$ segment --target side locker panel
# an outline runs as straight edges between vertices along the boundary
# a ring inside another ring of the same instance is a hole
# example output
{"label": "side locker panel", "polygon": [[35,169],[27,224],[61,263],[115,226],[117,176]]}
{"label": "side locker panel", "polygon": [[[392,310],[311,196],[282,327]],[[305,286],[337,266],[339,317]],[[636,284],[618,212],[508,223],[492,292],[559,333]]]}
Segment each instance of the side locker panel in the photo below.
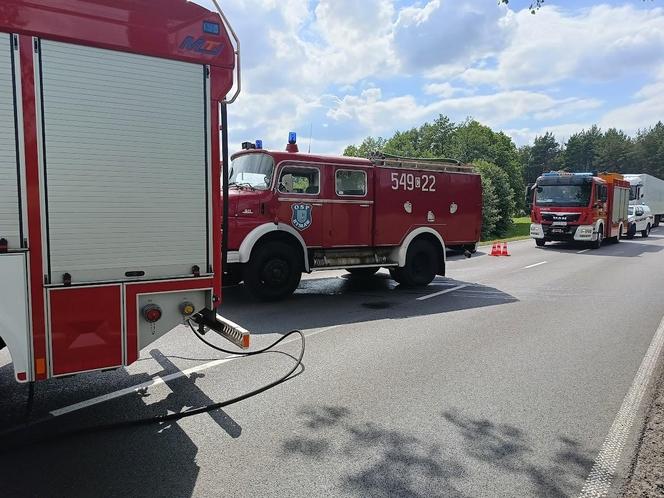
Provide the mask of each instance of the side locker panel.
{"label": "side locker panel", "polygon": [[105,286],[51,289],[49,293],[49,311],[53,375],[61,375],[97,369],[119,367],[123,364],[122,345],[123,319],[122,286],[118,284]]}
{"label": "side locker panel", "polygon": [[20,185],[18,171],[17,141],[16,112],[16,95],[13,48],[12,37],[8,34],[0,33],[0,238],[7,238],[9,250],[21,248]]}
{"label": "side locker panel", "polygon": [[73,284],[125,280],[140,277],[146,279],[187,276],[195,265],[205,274],[209,267],[207,204],[208,180],[206,149],[207,98],[204,66],[58,42],[42,39],[40,53],[42,85],[44,144],[43,149],[46,190],[46,216],[49,278],[51,284],[63,283],[63,274],[70,273]]}
{"label": "side locker panel", "polygon": [[33,380],[31,360],[30,335],[28,320],[27,282],[26,257],[24,253],[11,253],[9,254],[0,254],[0,310],[0,335],[6,343],[10,352],[16,378],[20,382]]}

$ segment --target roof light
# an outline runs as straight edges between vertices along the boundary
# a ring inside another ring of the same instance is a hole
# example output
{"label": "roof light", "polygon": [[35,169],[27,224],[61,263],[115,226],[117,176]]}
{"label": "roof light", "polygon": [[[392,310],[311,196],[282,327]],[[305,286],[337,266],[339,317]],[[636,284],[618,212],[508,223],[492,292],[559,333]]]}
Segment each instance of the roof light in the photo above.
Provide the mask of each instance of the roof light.
{"label": "roof light", "polygon": [[289,132],[289,136],[288,141],[289,144],[296,144],[297,142],[297,136],[296,132]]}
{"label": "roof light", "polygon": [[256,140],[255,144],[255,148],[258,149],[263,149],[263,144],[262,140],[258,139],[260,140]]}

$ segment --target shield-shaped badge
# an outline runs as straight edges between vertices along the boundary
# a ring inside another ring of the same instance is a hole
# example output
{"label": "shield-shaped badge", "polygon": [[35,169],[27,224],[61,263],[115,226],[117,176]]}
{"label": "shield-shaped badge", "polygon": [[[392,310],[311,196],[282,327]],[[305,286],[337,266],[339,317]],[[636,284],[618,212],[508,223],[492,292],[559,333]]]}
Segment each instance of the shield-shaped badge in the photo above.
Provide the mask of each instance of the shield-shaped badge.
{"label": "shield-shaped badge", "polygon": [[311,225],[312,221],[312,206],[309,204],[292,204],[292,225],[296,228],[301,231],[307,229]]}

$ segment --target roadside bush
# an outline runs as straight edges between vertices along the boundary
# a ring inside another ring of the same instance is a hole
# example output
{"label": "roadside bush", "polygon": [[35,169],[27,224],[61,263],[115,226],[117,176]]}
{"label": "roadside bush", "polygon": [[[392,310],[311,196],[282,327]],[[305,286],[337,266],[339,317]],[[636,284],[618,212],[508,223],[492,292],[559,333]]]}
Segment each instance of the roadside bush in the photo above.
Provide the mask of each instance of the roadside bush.
{"label": "roadside bush", "polygon": [[483,221],[488,224],[482,230],[483,238],[488,238],[492,236],[502,236],[512,227],[512,218],[515,208],[514,194],[510,185],[510,178],[506,172],[494,164],[484,161],[476,161],[474,165],[482,177],[483,188],[489,188],[490,191],[485,190],[483,204]]}

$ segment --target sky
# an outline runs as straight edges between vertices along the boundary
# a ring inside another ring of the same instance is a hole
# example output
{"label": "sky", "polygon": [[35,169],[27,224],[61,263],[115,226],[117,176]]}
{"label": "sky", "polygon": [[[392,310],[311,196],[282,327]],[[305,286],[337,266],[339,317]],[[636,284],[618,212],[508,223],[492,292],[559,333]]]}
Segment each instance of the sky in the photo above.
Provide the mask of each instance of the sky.
{"label": "sky", "polygon": [[[241,142],[262,139],[266,148],[283,149],[290,131],[297,131],[301,150],[309,148],[310,132],[312,153],[340,154],[348,144],[358,144],[367,136],[390,137],[395,131],[411,129],[444,114],[457,123],[469,117],[510,135],[519,146],[550,130],[563,143],[572,133],[597,123],[602,129],[616,127],[630,134],[664,119],[664,0],[624,0],[620,1],[550,0],[533,16],[528,10],[530,0],[512,0],[505,6],[495,0],[220,0],[221,7],[241,40],[243,94],[228,108],[231,150],[238,149]],[[195,0],[199,3],[210,6],[210,0]]]}

